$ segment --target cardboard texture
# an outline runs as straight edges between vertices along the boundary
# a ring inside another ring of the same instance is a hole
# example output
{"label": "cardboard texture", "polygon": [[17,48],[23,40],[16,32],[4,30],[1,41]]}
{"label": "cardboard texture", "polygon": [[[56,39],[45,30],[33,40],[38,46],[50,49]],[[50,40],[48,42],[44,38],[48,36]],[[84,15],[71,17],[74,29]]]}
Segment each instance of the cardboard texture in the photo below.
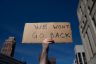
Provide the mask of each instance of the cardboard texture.
{"label": "cardboard texture", "polygon": [[25,24],[23,36],[22,43],[42,43],[42,41],[46,38],[52,38],[55,42],[56,43],[68,43],[72,42],[72,36],[70,24],[69,22],[47,22],[49,23],[45,22],[47,23],[27,23]]}

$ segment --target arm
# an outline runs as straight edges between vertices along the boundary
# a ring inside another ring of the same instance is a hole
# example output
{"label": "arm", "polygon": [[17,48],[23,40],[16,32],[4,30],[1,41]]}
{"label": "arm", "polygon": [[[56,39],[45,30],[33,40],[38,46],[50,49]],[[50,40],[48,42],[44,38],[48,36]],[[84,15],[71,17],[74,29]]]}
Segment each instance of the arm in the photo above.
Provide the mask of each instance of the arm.
{"label": "arm", "polygon": [[42,48],[43,47],[40,59],[40,64],[47,64],[48,58],[47,59],[48,55],[48,49],[49,43],[53,42],[53,40],[51,39],[45,39],[42,44]]}
{"label": "arm", "polygon": [[47,62],[47,56],[48,52],[47,54],[48,50],[48,44],[44,44],[43,42],[42,48],[43,47],[40,59],[40,64],[46,64]]}

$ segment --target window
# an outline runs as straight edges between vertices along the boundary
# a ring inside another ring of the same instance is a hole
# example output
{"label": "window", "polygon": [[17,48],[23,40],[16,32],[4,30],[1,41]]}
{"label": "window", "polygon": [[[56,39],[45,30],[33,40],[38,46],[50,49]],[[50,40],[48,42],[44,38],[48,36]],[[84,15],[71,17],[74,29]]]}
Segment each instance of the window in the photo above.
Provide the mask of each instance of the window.
{"label": "window", "polygon": [[87,20],[86,14],[84,17],[84,22],[88,21]]}
{"label": "window", "polygon": [[87,64],[86,57],[84,52],[82,52],[84,63],[85,64]]}
{"label": "window", "polygon": [[88,9],[91,10],[91,9],[88,5]]}
{"label": "window", "polygon": [[76,63],[79,64],[78,62],[78,58],[76,54]]}
{"label": "window", "polygon": [[95,16],[96,14],[95,14],[92,19],[94,23],[94,24],[96,28],[96,21]]}
{"label": "window", "polygon": [[95,2],[95,0],[93,0],[91,1]]}
{"label": "window", "polygon": [[80,64],[84,64],[82,62],[82,58],[80,53],[78,53],[79,61]]}

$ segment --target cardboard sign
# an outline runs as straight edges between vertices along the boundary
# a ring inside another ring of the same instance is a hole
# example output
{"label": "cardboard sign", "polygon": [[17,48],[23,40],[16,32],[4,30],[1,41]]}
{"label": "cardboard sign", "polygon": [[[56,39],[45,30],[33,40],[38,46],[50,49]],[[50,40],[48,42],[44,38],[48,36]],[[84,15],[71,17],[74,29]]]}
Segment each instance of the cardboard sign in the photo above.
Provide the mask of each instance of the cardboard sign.
{"label": "cardboard sign", "polygon": [[42,41],[46,38],[52,38],[55,42],[56,43],[65,43],[72,42],[72,36],[71,32],[70,23],[68,22],[50,22],[48,23],[26,23],[24,29],[23,38],[22,43],[42,43]]}

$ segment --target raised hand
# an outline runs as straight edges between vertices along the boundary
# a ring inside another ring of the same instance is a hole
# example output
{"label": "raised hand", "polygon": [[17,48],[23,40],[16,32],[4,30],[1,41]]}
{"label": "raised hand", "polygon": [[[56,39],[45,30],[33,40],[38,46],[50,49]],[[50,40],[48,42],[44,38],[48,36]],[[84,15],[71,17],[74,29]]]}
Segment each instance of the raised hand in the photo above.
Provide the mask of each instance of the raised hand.
{"label": "raised hand", "polygon": [[42,44],[43,48],[48,48],[49,43],[55,42],[54,41],[54,40],[50,38],[45,38],[47,39],[44,39]]}

